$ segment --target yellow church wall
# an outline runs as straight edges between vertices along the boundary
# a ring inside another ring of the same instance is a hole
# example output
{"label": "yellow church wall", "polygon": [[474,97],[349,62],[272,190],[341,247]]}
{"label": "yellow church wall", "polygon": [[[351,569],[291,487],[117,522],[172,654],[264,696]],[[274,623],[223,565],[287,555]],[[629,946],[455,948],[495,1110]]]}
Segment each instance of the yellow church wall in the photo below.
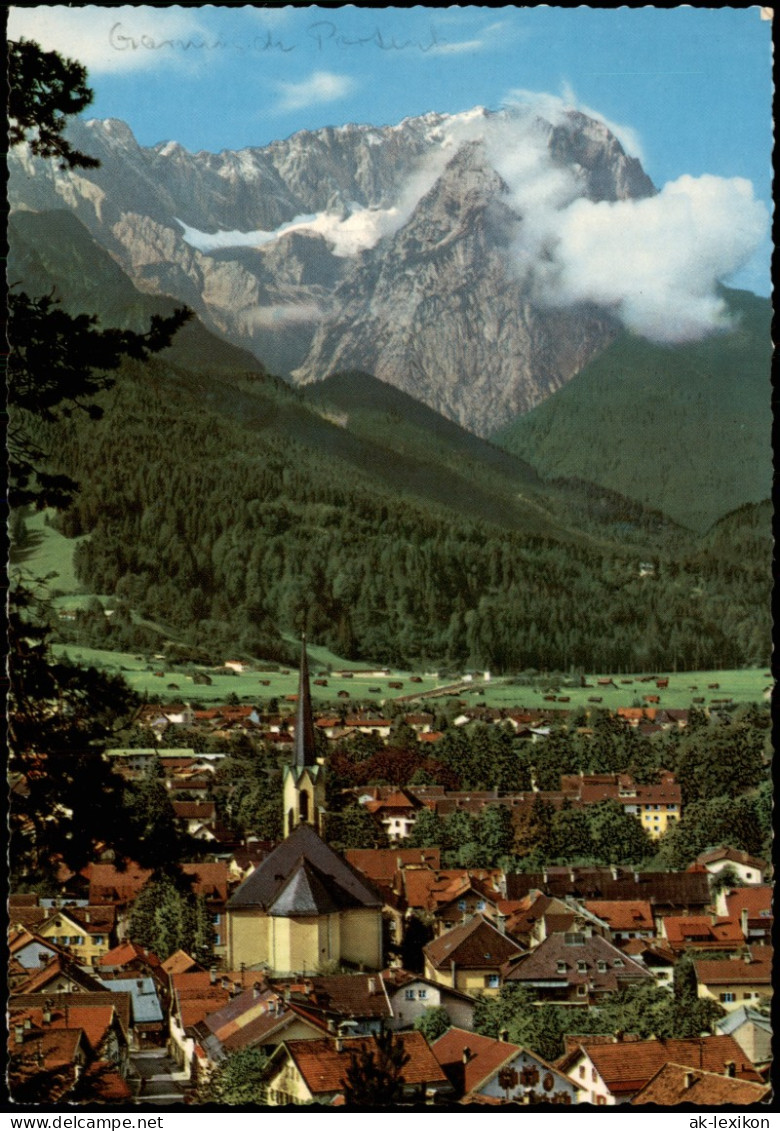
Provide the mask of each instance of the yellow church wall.
{"label": "yellow church wall", "polygon": [[249,908],[240,910],[231,910],[227,912],[228,941],[227,945],[228,963],[229,968],[235,970],[240,969],[242,963],[249,968],[265,962],[270,964],[268,929],[268,917],[254,909]]}
{"label": "yellow church wall", "polygon": [[361,964],[370,969],[382,969],[382,918],[380,909],[362,908],[343,912],[341,916],[341,956],[344,961]]}

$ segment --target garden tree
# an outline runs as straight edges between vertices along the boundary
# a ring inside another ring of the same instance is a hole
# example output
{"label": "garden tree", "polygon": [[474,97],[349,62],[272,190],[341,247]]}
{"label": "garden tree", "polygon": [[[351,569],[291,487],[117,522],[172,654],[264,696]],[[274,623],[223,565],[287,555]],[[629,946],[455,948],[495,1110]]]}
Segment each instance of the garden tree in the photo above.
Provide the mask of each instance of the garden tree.
{"label": "garden tree", "polygon": [[594,850],[589,817],[586,809],[573,807],[567,797],[557,812],[553,815],[550,826],[549,837],[546,845],[541,845],[538,850],[544,857],[546,862],[558,861],[563,863],[593,858]]}
{"label": "garden tree", "polygon": [[382,1108],[391,1107],[403,1100],[404,1082],[403,1070],[410,1059],[401,1039],[390,1030],[384,1030],[375,1036],[375,1047],[365,1045],[349,1052],[349,1063],[343,1079],[345,1106],[353,1108]]}
{"label": "garden tree", "polygon": [[442,847],[445,842],[446,833],[444,822],[433,809],[424,808],[418,811],[414,825],[406,842],[409,847],[420,848]]}
{"label": "garden tree", "polygon": [[143,846],[145,858],[156,866],[161,860],[173,865],[182,859],[190,848],[189,839],[179,827],[165,783],[163,770],[159,758],[155,757],[150,763],[140,781],[127,783],[124,796],[124,805],[126,816],[134,835]]}
{"label": "garden tree", "polygon": [[758,789],[733,797],[724,796],[693,803],[684,809],[681,820],[663,836],[659,845],[658,861],[669,868],[682,869],[691,864],[703,850],[725,843],[755,855],[771,854],[772,833],[771,782],[764,782]]}
{"label": "garden tree", "polygon": [[717,896],[721,892],[726,890],[744,886],[742,879],[734,866],[729,863],[711,877],[710,882],[710,889],[713,897]]}
{"label": "garden tree", "polygon": [[214,935],[206,903],[194,895],[187,877],[160,870],[150,879],[136,898],[131,911],[128,933],[131,939],[154,953],[163,961],[178,949],[182,949],[203,964],[213,960]]}
{"label": "garden tree", "polygon": [[588,807],[587,812],[594,858],[602,864],[630,864],[637,863],[654,854],[655,848],[653,842],[636,817],[625,812],[623,807],[619,802],[610,799]]}
{"label": "garden tree", "polygon": [[766,764],[768,760],[768,733],[744,722],[708,726],[707,730],[698,730],[691,734],[684,734],[680,739],[674,769],[682,791],[683,806],[699,801],[707,801],[717,797],[733,797],[759,785],[767,775]]}
{"label": "garden tree", "polygon": [[552,803],[542,798],[537,793],[529,809],[521,813],[516,823],[515,850],[519,855],[529,855],[537,851],[544,852],[549,841],[555,809]]}
{"label": "garden tree", "polygon": [[327,824],[328,842],[340,850],[355,848],[373,848],[386,847],[388,842],[386,833],[364,806],[356,803],[345,807],[341,812],[329,814]]}
{"label": "garden tree", "polygon": [[514,828],[511,809],[504,805],[488,804],[483,809],[477,821],[477,841],[481,866],[497,867],[500,862],[511,855],[514,847]]}
{"label": "garden tree", "polygon": [[198,1104],[209,1104],[231,1106],[260,1105],[265,1103],[265,1074],[269,1058],[258,1048],[246,1048],[230,1054],[215,1067],[198,1085],[195,1092],[195,1099]]}
{"label": "garden tree", "polygon": [[452,1024],[451,1020],[446,1008],[439,1006],[430,1006],[414,1020],[414,1028],[422,1033],[426,1040],[431,1043],[443,1035]]}
{"label": "garden tree", "polygon": [[515,982],[507,981],[501,988],[498,995],[490,998],[478,994],[474,1011],[474,1031],[482,1035],[499,1038],[504,1031],[509,1042],[526,1047],[551,1061],[563,1053],[563,1038],[570,1013],[548,1004],[536,1005],[533,996],[526,988]]}

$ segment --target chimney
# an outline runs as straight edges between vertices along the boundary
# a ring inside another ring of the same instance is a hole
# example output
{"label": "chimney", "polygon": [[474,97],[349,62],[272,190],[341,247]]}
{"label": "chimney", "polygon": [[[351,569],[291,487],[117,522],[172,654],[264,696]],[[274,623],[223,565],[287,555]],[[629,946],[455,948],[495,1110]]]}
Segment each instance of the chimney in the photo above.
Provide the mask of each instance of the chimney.
{"label": "chimney", "polygon": [[689,1070],[685,1072],[684,1077],[684,1086],[685,1090],[689,1090],[692,1087],[696,1080],[696,1076],[694,1072]]}
{"label": "chimney", "polygon": [[377,987],[376,984],[376,979],[373,977],[369,977],[368,982],[368,992],[369,996],[373,996],[376,992]]}
{"label": "chimney", "polygon": [[24,1020],[24,1027],[27,1031],[28,1030],[32,1028],[32,1023],[31,1018],[27,1017]]}
{"label": "chimney", "polygon": [[210,984],[212,985],[216,984],[217,974],[216,966],[211,965],[209,973],[210,975]]}
{"label": "chimney", "polygon": [[498,930],[502,935],[506,935],[506,924],[507,916],[499,911],[496,917],[496,925]]}
{"label": "chimney", "polygon": [[498,1037],[499,1041],[506,1043],[508,1042],[508,1030],[505,1028],[499,1031]]}
{"label": "chimney", "polygon": [[21,1025],[17,1025],[14,1030],[15,1034],[15,1043],[19,1045],[23,1044],[24,1040],[24,1027]]}
{"label": "chimney", "polygon": [[613,881],[618,881],[618,868],[614,864],[611,868],[611,873]]}
{"label": "chimney", "polygon": [[260,983],[254,982],[252,989],[252,994],[253,1000],[257,1000],[260,996]]}
{"label": "chimney", "polygon": [[740,924],[741,930],[746,941],[748,937],[748,910],[745,906],[741,911],[740,920]]}
{"label": "chimney", "polygon": [[472,1056],[471,1050],[469,1046],[464,1046],[462,1053],[462,1062],[465,1066],[469,1062]]}
{"label": "chimney", "polygon": [[337,1053],[342,1053],[344,1048],[343,1037],[339,1033],[335,1040],[335,1049]]}
{"label": "chimney", "polygon": [[724,1063],[724,1075],[731,1078],[735,1077],[736,1071],[736,1066],[734,1061],[729,1060]]}

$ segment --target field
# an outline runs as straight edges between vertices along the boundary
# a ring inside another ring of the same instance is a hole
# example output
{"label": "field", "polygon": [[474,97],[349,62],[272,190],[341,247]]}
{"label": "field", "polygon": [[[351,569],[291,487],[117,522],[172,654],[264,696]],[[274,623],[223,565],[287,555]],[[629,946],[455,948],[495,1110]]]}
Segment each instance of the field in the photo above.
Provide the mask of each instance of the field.
{"label": "field", "polygon": [[[408,698],[411,711],[418,696],[429,707],[453,697],[467,706],[561,708],[570,710],[643,705],[645,695],[659,696],[659,703],[647,705],[674,708],[688,707],[696,699],[702,699],[701,706],[716,706],[717,699],[745,703],[761,702],[771,680],[763,670],[728,671],[624,676],[586,676],[587,687],[537,688],[519,684],[512,679],[475,677],[469,682],[438,681],[432,673],[393,672],[379,675],[365,665],[340,661],[340,666],[356,673],[351,679],[325,669],[338,658],[313,645],[307,647],[310,661],[312,699],[318,709],[348,704],[381,704]],[[193,701],[205,704],[221,704],[234,695],[243,703],[261,706],[272,699],[283,700],[297,693],[298,677],[297,669],[232,671],[227,669],[165,666],[163,659],[55,644],[54,651],[59,655],[66,653],[74,661],[121,675],[139,695],[169,701]],[[666,690],[656,687],[655,675],[670,680]],[[209,676],[210,684],[195,682],[196,672]],[[451,695],[429,695],[446,687],[454,688]],[[611,685],[598,684],[599,679],[614,679]],[[328,681],[326,687],[316,682],[320,679]],[[338,694],[345,691],[350,699]]]}
{"label": "field", "polygon": [[[370,671],[370,664],[345,660],[314,644],[308,646],[312,679],[312,697],[318,709],[347,704],[346,692],[353,704],[382,704],[396,699],[429,695],[444,687],[456,687],[451,696],[470,706],[584,709],[643,705],[645,695],[658,695],[660,707],[683,708],[697,700],[709,708],[717,699],[745,703],[762,701],[771,682],[770,674],[762,669],[675,673],[662,672],[628,675],[594,674],[585,677],[586,686],[571,686],[572,681],[547,686],[538,678],[533,687],[508,677],[484,680],[480,673],[469,682],[438,678],[431,673],[396,671],[386,674],[357,674],[348,679],[333,673],[341,670]],[[73,646],[55,646],[55,650],[82,664],[121,674],[135,691],[145,697],[215,704],[235,695],[241,702],[260,705],[272,699],[284,700],[297,692],[297,670],[231,672],[224,668],[166,667],[162,658],[111,652]],[[74,541],[66,539],[45,523],[44,512],[27,518],[28,545],[13,564],[38,578],[56,574],[48,583],[54,595],[54,607],[61,610],[85,604],[90,597],[81,591],[72,567]],[[210,683],[194,682],[198,672],[208,676]],[[657,688],[656,678],[668,679],[668,688]],[[314,682],[320,679],[328,680],[326,686]]]}

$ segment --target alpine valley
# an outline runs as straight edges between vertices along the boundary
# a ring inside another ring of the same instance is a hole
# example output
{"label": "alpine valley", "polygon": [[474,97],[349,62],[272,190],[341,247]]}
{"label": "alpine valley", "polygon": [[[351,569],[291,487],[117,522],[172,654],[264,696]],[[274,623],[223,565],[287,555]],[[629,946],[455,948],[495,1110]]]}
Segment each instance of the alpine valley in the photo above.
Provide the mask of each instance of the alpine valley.
{"label": "alpine valley", "polygon": [[[99,168],[65,170],[18,147],[10,157],[9,282],[34,295],[54,294],[68,311],[96,313],[102,324],[144,328],[150,316],[186,303],[196,314],[168,350],[143,364],[127,361],[103,399],[104,418],[53,425],[43,438],[54,467],[77,479],[80,489],[70,509],[52,521],[71,540],[82,592],[111,600],[114,616],[81,617],[79,640],[104,647],[154,649],[172,643],[196,653],[289,659],[288,635],[306,618],[310,634],[342,656],[409,665],[431,662],[508,670],[584,667],[596,671],[765,665],[770,648],[769,302],[744,293],[722,292],[733,316],[730,327],[698,343],[659,346],[627,332],[609,309],[542,302],[534,283],[534,246],[525,236],[535,190],[561,182],[592,202],[649,198],[656,188],[605,126],[573,111],[551,122],[477,110],[455,117],[431,114],[390,127],[348,126],[296,134],[262,149],[191,154],[173,142],[142,149],[126,124],[114,120],[77,123],[68,133],[76,148],[99,159]],[[525,139],[526,172],[509,166],[502,140],[509,127]],[[34,547],[18,521],[15,560],[22,566]]]}

